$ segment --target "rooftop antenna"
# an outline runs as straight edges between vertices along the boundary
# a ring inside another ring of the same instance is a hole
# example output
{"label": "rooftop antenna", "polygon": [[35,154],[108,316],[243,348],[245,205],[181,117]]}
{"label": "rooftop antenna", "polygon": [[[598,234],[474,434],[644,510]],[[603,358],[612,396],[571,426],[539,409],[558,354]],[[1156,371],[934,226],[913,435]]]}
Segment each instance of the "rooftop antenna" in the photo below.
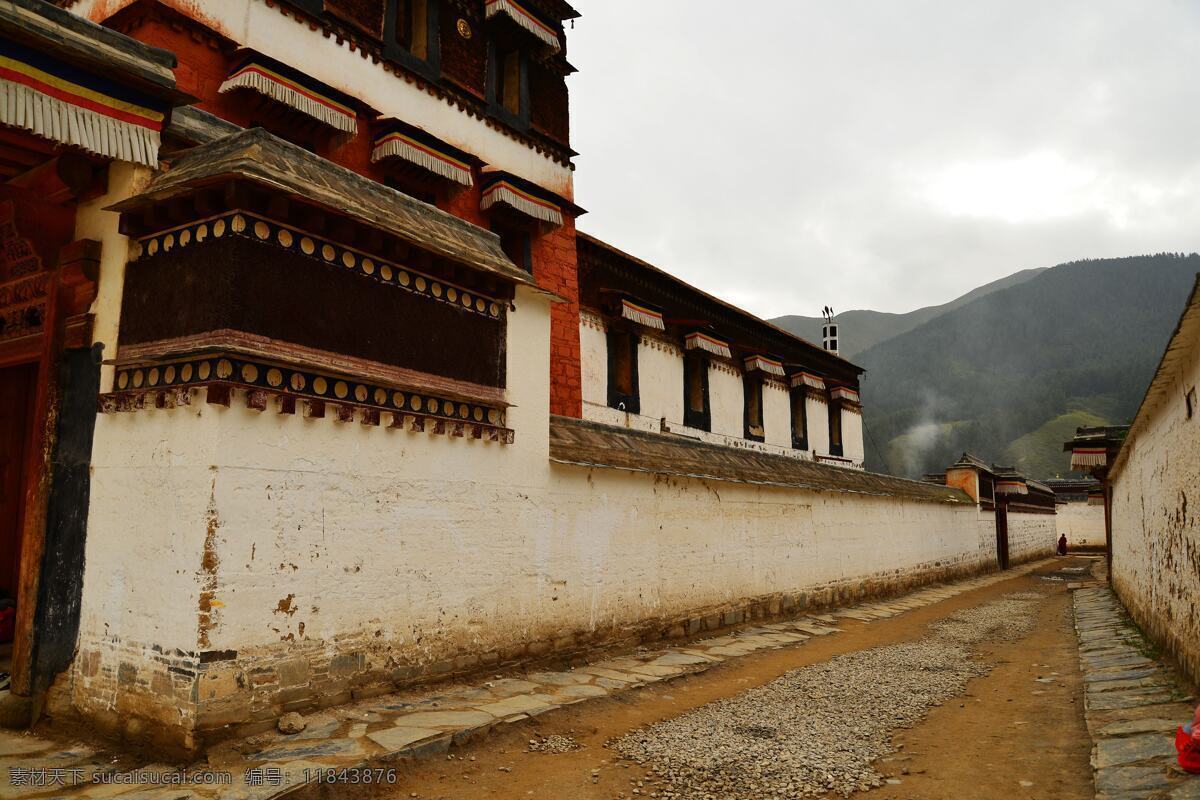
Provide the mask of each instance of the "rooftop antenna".
{"label": "rooftop antenna", "polygon": [[822,329],[823,348],[834,355],[839,355],[839,325],[834,321],[835,313],[831,306],[825,305],[822,310],[824,321]]}

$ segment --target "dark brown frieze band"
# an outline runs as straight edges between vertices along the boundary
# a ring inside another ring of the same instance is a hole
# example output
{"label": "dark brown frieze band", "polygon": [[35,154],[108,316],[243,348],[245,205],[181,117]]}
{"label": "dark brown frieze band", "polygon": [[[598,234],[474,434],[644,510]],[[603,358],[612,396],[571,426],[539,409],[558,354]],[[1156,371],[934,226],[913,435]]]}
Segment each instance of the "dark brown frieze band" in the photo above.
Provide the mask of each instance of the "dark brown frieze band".
{"label": "dark brown frieze band", "polygon": [[303,402],[305,417],[324,417],[327,403],[335,408],[338,420],[351,421],[357,410],[363,424],[379,424],[381,412],[392,414],[391,426],[510,443],[515,439],[513,431],[505,427],[505,409],[394,388],[375,383],[226,354],[210,354],[157,363],[121,365],[116,372],[113,392],[100,396],[99,411],[106,413],[191,404],[190,388],[208,388],[208,402],[228,406],[231,390],[245,391],[248,408],[265,410],[269,397],[277,397],[280,413],[295,413],[297,400]]}
{"label": "dark brown frieze band", "polygon": [[477,314],[496,319],[503,318],[506,308],[505,302],[413,271],[336,242],[246,211],[237,210],[228,212],[139,238],[131,245],[130,260],[137,260],[144,256],[154,256],[174,249],[228,236],[236,236],[266,243],[327,264],[353,271],[361,276]]}

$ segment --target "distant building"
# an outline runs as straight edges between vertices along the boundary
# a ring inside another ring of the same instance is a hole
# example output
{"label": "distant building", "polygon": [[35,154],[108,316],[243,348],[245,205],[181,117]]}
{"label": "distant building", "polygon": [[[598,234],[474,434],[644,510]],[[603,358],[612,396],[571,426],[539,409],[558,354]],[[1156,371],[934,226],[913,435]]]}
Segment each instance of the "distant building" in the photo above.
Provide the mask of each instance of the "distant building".
{"label": "distant building", "polygon": [[1111,484],[1109,480],[1110,470],[1129,431],[1129,426],[1078,427],[1074,437],[1063,445],[1063,450],[1071,453],[1071,470],[1089,475],[1100,483],[1099,495],[1104,512],[1104,536],[1108,565],[1111,570],[1112,559]]}
{"label": "distant building", "polygon": [[646,431],[671,433],[704,441],[861,469],[864,461],[862,411],[858,388],[862,369],[831,353],[689,285],[666,272],[582,233],[578,239],[580,274],[580,333],[583,380],[583,418]]}
{"label": "distant building", "polygon": [[994,520],[996,551],[999,568],[1005,569],[1012,564],[1012,552],[1028,553],[1040,542],[1056,536],[1055,502],[1052,490],[1046,485],[1027,478],[1012,467],[990,464],[970,453],[965,453],[943,473],[926,475],[923,480],[934,482],[940,476],[946,485],[960,489],[979,504],[981,511],[989,513]]}

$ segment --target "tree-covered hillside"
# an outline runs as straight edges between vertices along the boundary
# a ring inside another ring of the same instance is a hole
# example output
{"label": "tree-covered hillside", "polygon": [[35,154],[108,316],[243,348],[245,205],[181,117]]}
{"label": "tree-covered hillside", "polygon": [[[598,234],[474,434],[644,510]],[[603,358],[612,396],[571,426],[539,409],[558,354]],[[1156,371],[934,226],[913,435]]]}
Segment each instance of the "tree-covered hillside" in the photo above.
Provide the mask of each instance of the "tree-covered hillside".
{"label": "tree-covered hillside", "polygon": [[[839,349],[842,356],[852,360],[861,352],[878,343],[908,331],[939,316],[988,294],[1029,280],[1046,268],[1035,268],[1023,270],[979,287],[945,304],[924,307],[907,313],[893,313],[868,310],[853,310],[838,313],[837,319],[841,327]],[[768,320],[774,324],[811,342],[821,344],[823,318],[788,315]]]}
{"label": "tree-covered hillside", "polygon": [[965,449],[988,459],[1015,461],[1033,477],[1046,478],[1069,469],[1060,445],[1077,424],[1127,423],[1139,404],[1200,267],[1199,255],[1159,255],[1074,262],[1054,267],[1012,287],[993,292],[861,352],[854,360],[868,370],[862,387],[868,433],[868,468],[912,476],[942,469]]}

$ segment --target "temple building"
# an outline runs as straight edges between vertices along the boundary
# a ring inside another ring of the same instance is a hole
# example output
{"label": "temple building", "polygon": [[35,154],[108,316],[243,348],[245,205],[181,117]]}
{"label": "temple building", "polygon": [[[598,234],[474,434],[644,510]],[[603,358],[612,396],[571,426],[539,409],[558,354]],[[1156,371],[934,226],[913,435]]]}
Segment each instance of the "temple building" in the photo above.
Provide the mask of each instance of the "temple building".
{"label": "temple building", "polygon": [[864,461],[863,432],[858,386],[861,368],[693,287],[675,277],[588,235],[579,235],[583,417],[596,422],[654,432],[672,433],[698,440],[861,469]]}
{"label": "temple building", "polygon": [[0,168],[4,169],[0,265],[0,587],[17,609],[9,692],[0,692],[0,723],[69,720],[108,738],[179,753],[272,728],[283,713],[317,709],[455,676],[705,631],[1003,567],[1053,551],[1053,504],[1035,483],[980,462],[954,466],[940,486],[865,471],[858,367],[824,347],[800,340],[601,241],[577,233],[568,95],[567,23],[578,15],[564,0],[67,0],[0,3]]}

